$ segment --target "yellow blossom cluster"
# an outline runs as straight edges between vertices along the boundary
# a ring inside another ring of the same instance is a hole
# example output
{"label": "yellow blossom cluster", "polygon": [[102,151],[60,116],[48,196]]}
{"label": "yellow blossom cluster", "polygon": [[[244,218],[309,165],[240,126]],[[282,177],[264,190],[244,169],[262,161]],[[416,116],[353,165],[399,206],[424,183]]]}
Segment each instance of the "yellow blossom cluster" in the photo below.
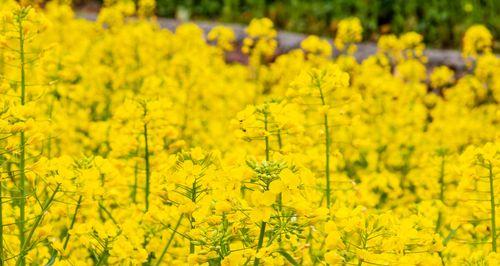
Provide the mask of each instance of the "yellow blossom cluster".
{"label": "yellow blossom cluster", "polygon": [[492,42],[493,44],[493,39],[492,35],[486,27],[482,25],[474,25],[469,28],[464,35],[463,40],[462,56],[467,57],[476,57],[478,54],[491,52]]}
{"label": "yellow blossom cluster", "polygon": [[0,265],[362,265],[499,265],[498,241],[500,192],[500,59],[491,52],[491,35],[484,26],[474,26],[465,34],[463,51],[474,64],[459,76],[446,66],[432,68],[426,65],[422,35],[412,32],[400,36],[388,35],[380,37],[377,53],[359,62],[351,55],[363,32],[358,19],[341,21],[334,42],[337,55],[328,41],[311,35],[300,47],[275,57],[277,34],[270,19],[254,19],[247,28],[241,51],[249,56],[249,64],[227,63],[224,52],[236,49],[234,32],[219,25],[206,34],[195,23],[182,24],[173,31],[161,28],[152,16],[155,1],[105,1],[96,21],[79,19],[65,1],[49,2],[42,8],[22,5],[10,0],[0,0]]}
{"label": "yellow blossom cluster", "polygon": [[363,30],[361,25],[361,21],[355,17],[344,19],[339,22],[336,37],[335,35],[334,43],[336,47],[339,51],[344,52],[344,51],[348,54],[353,54],[357,49],[356,44],[362,40],[362,32]]}
{"label": "yellow blossom cluster", "polygon": [[234,49],[233,44],[234,43],[236,38],[234,33],[230,28],[222,26],[216,26],[208,33],[207,38],[210,41],[215,41],[220,48],[225,51],[231,51]]}

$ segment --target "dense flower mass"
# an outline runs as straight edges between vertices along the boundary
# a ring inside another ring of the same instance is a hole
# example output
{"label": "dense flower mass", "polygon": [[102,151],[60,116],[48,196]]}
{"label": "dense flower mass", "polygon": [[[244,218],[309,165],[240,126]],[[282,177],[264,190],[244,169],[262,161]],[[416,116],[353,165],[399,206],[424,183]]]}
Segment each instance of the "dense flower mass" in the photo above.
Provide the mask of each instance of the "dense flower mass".
{"label": "dense flower mass", "polygon": [[[387,35],[380,39],[377,53],[359,63],[352,54],[363,33],[358,19],[350,18],[339,24],[338,34],[333,40],[336,52],[327,40],[312,36],[302,42],[301,47],[274,58],[278,35],[269,19],[256,19],[248,26],[242,48],[237,48],[233,31],[220,25],[206,34],[195,24],[183,24],[173,32],[159,27],[151,16],[155,1],[124,2],[108,0],[95,22],[78,19],[68,5],[52,2],[40,9],[0,0],[0,199],[0,265],[426,265],[500,265],[500,256],[497,252],[500,187],[500,59],[491,52],[492,36],[484,26],[474,26],[464,35],[463,54],[470,63],[466,72],[459,75],[445,66],[428,69],[421,35],[412,32],[399,36]],[[249,65],[225,62],[225,52],[241,49],[249,56]]]}

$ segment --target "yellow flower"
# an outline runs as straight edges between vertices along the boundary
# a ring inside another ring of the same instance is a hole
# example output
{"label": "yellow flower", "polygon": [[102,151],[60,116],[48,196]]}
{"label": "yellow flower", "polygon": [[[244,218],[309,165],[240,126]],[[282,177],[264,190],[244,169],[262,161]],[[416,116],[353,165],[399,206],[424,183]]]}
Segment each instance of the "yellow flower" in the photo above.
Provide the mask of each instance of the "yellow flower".
{"label": "yellow flower", "polygon": [[330,57],[332,54],[332,48],[330,44],[329,44],[327,40],[321,39],[317,36],[311,35],[313,36],[309,36],[300,43],[301,48],[305,50],[308,53],[319,56],[324,57]]}
{"label": "yellow flower", "polygon": [[196,147],[196,148],[191,149],[191,157],[195,160],[201,160],[205,158],[205,156],[204,152],[200,147]]}
{"label": "yellow flower", "polygon": [[476,58],[479,54],[484,53],[490,53],[493,41],[493,38],[490,32],[485,26],[481,25],[474,25],[469,27],[465,33],[463,38],[462,51],[462,56],[467,59],[471,57]]}
{"label": "yellow flower", "polygon": [[435,88],[441,88],[445,86],[447,86],[453,83],[455,79],[454,74],[452,70],[445,66],[441,66],[434,69],[430,77],[430,82],[432,87]]}
{"label": "yellow flower", "polygon": [[325,240],[326,248],[329,249],[341,249],[345,248],[345,245],[343,241],[342,242],[341,234],[337,231],[331,231],[327,233],[329,234],[328,235]]}
{"label": "yellow flower", "polygon": [[[207,38],[210,41],[216,41],[218,47],[225,51],[231,51],[234,49],[233,44],[235,42],[236,38],[234,33],[230,28],[222,26],[216,26],[208,33]],[[252,44],[248,44],[249,47]]]}
{"label": "yellow flower", "polygon": [[353,54],[357,49],[355,44],[362,40],[362,33],[363,29],[362,28],[361,22],[358,18],[354,17],[353,18],[349,18],[341,20],[338,25],[337,33],[334,40],[334,43],[337,49],[342,52],[346,51],[347,54]]}
{"label": "yellow flower", "polygon": [[324,258],[325,256],[325,262],[330,265],[338,265],[342,263],[344,261],[342,256],[340,256],[337,252],[333,251],[328,251],[330,252],[325,253]]}

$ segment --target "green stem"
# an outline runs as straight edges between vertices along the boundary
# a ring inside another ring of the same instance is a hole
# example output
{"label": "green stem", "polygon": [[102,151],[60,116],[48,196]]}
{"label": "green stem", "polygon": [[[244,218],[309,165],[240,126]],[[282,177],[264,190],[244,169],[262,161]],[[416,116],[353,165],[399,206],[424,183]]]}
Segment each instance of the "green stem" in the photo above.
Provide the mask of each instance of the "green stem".
{"label": "green stem", "polygon": [[145,167],[146,173],[145,194],[145,212],[147,212],[149,208],[149,204],[150,184],[150,163],[149,159],[150,153],[149,155],[148,138],[148,130],[147,123],[145,123],[144,126],[144,131],[145,151]]}
{"label": "green stem", "polygon": [[278,141],[278,145],[280,150],[280,152],[283,147],[283,143],[281,133],[281,129],[278,129],[277,136]]}
{"label": "green stem", "polygon": [[[25,246],[26,246],[25,231],[25,211],[26,197],[25,184],[26,180],[25,171],[25,132],[21,130],[20,137],[20,158],[19,165],[20,181],[19,185],[20,193],[19,212],[20,210],[19,227],[20,251],[22,253]],[[19,14],[18,21],[19,32],[20,58],[20,71],[21,79],[20,83],[21,89],[21,96],[20,94],[21,105],[25,105],[26,90],[25,73],[25,59],[24,42],[23,19]],[[21,253],[18,261],[23,265],[25,265],[25,255]]]}
{"label": "green stem", "polygon": [[282,211],[283,207],[283,197],[282,193],[279,193],[278,196],[278,210],[281,211]]}
{"label": "green stem", "polygon": [[97,261],[96,266],[98,266],[102,265],[107,264],[108,252],[109,247],[108,246],[109,242],[107,238],[105,241],[104,248],[100,256],[99,255],[98,263]]}
{"label": "green stem", "polygon": [[138,176],[138,164],[136,161],[134,168],[134,182],[131,195],[132,201],[135,205],[137,202],[137,194]]}
{"label": "green stem", "polygon": [[79,196],[79,197],[71,222],[69,229],[68,227],[68,232],[66,235],[65,240],[63,246],[63,250],[66,250],[67,246],[69,242],[70,236],[70,232],[73,228],[76,221],[76,219],[79,209],[81,205],[82,200],[82,196]]}
{"label": "green stem", "polygon": [[[101,202],[100,200],[99,205],[100,210],[104,211],[104,212],[110,219],[113,223],[115,225],[118,227],[119,227],[117,220],[113,217],[112,213],[103,205],[102,200]],[[104,221],[104,218],[103,219]]]}
{"label": "green stem", "polygon": [[180,226],[183,216],[184,215],[181,215],[178,220],[169,239],[166,244],[162,251],[162,252],[156,263],[156,266],[160,265],[168,249],[171,244],[179,226]]}
{"label": "green stem", "polygon": [[28,235],[24,244],[21,248],[18,260],[17,259],[16,265],[26,265],[25,262],[25,257],[28,251],[28,247],[35,232],[42,220],[44,215],[53,201],[55,196],[59,189],[60,185],[61,184],[58,184],[49,199],[46,200],[45,204],[44,204],[40,213],[35,220],[35,221]]}
{"label": "green stem", "polygon": [[3,257],[4,259],[3,250],[3,209],[3,201],[2,192],[3,186],[2,188],[3,182],[3,181],[0,176],[0,266],[4,265],[3,264]]}
{"label": "green stem", "polygon": [[[368,236],[367,233],[363,232],[361,235],[362,245],[362,250],[365,250],[366,249]],[[356,265],[361,266],[363,264],[363,260],[359,258],[358,259],[358,264]]]}
{"label": "green stem", "polygon": [[438,254],[440,258],[441,264],[443,266],[445,266],[446,265],[444,259],[442,251],[439,251]]}
{"label": "green stem", "polygon": [[[264,112],[264,128],[266,132],[265,141],[265,143],[266,161],[269,161],[270,159],[269,138],[267,134],[268,126],[268,121],[267,112]],[[266,227],[266,222],[262,221],[261,223],[258,242],[256,249],[256,255],[262,247],[264,239]],[[254,266],[260,265],[259,264],[260,259],[256,257],[254,261]]]}
{"label": "green stem", "polygon": [[[196,203],[197,191],[197,187],[196,180],[195,180],[192,185],[192,189],[191,200],[193,203]],[[195,252],[195,246],[193,241],[191,239],[190,242],[190,254],[194,254]],[[190,216],[189,219],[191,230],[195,229],[194,228],[194,224],[195,220],[194,217]]]}
{"label": "green stem", "polygon": [[494,190],[493,179],[494,179],[492,165],[490,161],[488,167],[489,172],[489,176],[490,194],[491,214],[491,222],[492,242],[492,248],[493,252],[496,252],[497,248],[496,238],[496,210],[494,194]]}
{"label": "green stem", "polygon": [[[80,196],[77,203],[70,225],[66,234],[65,239],[63,245],[63,251],[65,251],[69,242],[70,235],[70,231],[73,229],[75,221],[76,221],[77,214],[80,207],[81,206],[82,196]],[[54,260],[57,255],[57,251],[55,248],[52,252],[50,261],[54,261]],[[61,258],[64,256],[61,253],[59,257]]]}
{"label": "green stem", "polygon": [[440,186],[440,200],[443,201],[444,199],[444,189],[445,183],[444,185],[445,167],[445,157],[446,156],[442,155],[440,169],[440,174],[439,178]]}
{"label": "green stem", "polygon": [[[193,241],[191,239],[189,248],[190,254],[194,254],[195,252],[195,246]],[[193,222],[191,219],[191,229],[194,229],[193,224],[192,226]]]}
{"label": "green stem", "polygon": [[268,161],[269,163],[270,157],[269,139],[269,138],[267,130],[268,130],[268,118],[267,109],[264,113],[264,128],[266,132],[265,141],[265,151],[266,161]]}
{"label": "green stem", "polygon": [[[279,149],[280,151],[281,152],[283,144],[282,141],[281,133],[281,129],[278,129],[277,136]],[[283,201],[282,193],[279,193],[278,198],[278,208],[281,212],[282,209]]]}
{"label": "green stem", "polygon": [[[53,134],[49,133],[47,147],[47,158],[50,160],[52,157],[51,152],[52,154],[52,135]],[[53,110],[54,100],[52,97],[49,107],[49,120],[52,120],[53,114]]]}
{"label": "green stem", "polygon": [[[326,188],[325,195],[328,209],[330,206],[330,198],[331,193],[330,180],[330,144],[331,142],[329,128],[329,120],[328,115],[325,111],[324,118],[325,144],[325,162]],[[323,106],[326,106],[326,103],[325,98],[323,92],[321,88],[321,83],[320,85],[318,80],[317,85],[320,95],[321,102]]]}
{"label": "green stem", "polygon": [[[266,222],[263,221],[261,224],[259,236],[258,242],[256,250],[256,255],[259,251],[261,247],[262,248],[263,243],[265,234],[266,226]],[[256,257],[254,261],[254,266],[258,266],[259,264],[260,259]]]}
{"label": "green stem", "polygon": [[[3,188],[3,180],[1,176],[0,177],[0,266],[4,265],[4,259],[3,249],[4,251],[3,242],[3,226],[4,228],[3,219],[3,196],[2,192]],[[1,67],[0,72],[3,73],[4,54],[2,51],[0,59],[0,63]],[[2,30],[2,34],[6,33],[5,32],[5,25]]]}
{"label": "green stem", "polygon": [[330,181],[330,138],[328,120],[328,116],[326,113],[324,116],[324,124],[326,149],[325,154],[325,161],[326,185],[326,196],[327,208],[331,207],[330,206],[330,196],[331,192]]}
{"label": "green stem", "polygon": [[[441,161],[439,178],[440,190],[439,198],[442,203],[444,202],[444,192],[445,184],[444,180],[445,172],[445,154],[441,155]],[[439,211],[438,216],[438,218],[436,224],[435,232],[438,233],[442,222],[443,216],[442,218],[443,215],[441,211]]]}

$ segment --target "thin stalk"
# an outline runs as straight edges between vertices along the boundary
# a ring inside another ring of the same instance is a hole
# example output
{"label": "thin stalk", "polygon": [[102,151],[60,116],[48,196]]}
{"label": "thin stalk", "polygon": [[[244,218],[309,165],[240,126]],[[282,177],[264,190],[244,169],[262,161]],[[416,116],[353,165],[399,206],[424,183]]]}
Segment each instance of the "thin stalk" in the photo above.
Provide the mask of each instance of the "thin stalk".
{"label": "thin stalk", "polygon": [[492,249],[495,253],[497,249],[497,245],[496,240],[497,239],[496,232],[496,216],[495,218],[496,213],[495,200],[494,195],[494,191],[493,178],[494,180],[492,165],[490,161],[488,167],[489,172],[489,176],[490,194],[491,214],[491,222],[492,242]]}
{"label": "thin stalk", "polygon": [[[323,120],[325,135],[325,161],[326,189],[325,194],[327,206],[328,209],[330,206],[330,198],[331,193],[330,180],[330,144],[331,142],[329,128],[329,118],[327,113],[326,111],[323,117],[324,121]],[[319,90],[321,102],[323,106],[326,106],[325,98],[323,92],[321,88],[321,84],[318,82],[317,86]]]}
{"label": "thin stalk", "polygon": [[[81,205],[82,197],[83,196],[79,196],[79,197],[71,222],[67,232],[65,238],[63,245],[63,251],[65,251],[69,242],[70,234],[69,232],[73,229],[76,219],[78,211]],[[54,261],[54,260],[57,255],[57,250],[53,249],[50,261]],[[61,253],[59,257],[62,259],[63,255]]]}
{"label": "thin stalk", "polygon": [[[267,114],[268,113],[264,112],[264,128],[266,132],[265,141],[265,145],[266,161],[270,161],[269,137],[267,134],[268,126],[268,119]],[[258,242],[256,249],[257,254],[262,247],[264,239],[266,227],[266,222],[262,221],[261,223]],[[254,266],[258,266],[259,264],[260,259],[256,257],[254,261]]]}
{"label": "thin stalk", "polygon": [[[265,234],[266,226],[266,222],[263,221],[261,224],[259,236],[257,248],[256,252],[257,254],[263,244]],[[254,261],[254,266],[258,266],[259,264],[260,259],[256,257]]]}
{"label": "thin stalk", "polygon": [[150,162],[149,158],[150,154],[149,155],[148,138],[148,130],[147,123],[145,123],[144,126],[144,131],[145,151],[145,167],[146,173],[145,194],[145,212],[147,212],[149,208],[149,204],[150,184]]}
{"label": "thin stalk", "polygon": [[135,205],[137,202],[137,194],[138,176],[138,164],[136,161],[134,168],[134,182],[131,195],[132,201]]}
{"label": "thin stalk", "polygon": [[440,258],[441,264],[443,266],[447,265],[445,263],[445,262],[442,251],[439,251],[438,254]]}
{"label": "thin stalk", "polygon": [[98,266],[102,265],[107,264],[107,259],[109,255],[108,252],[109,246],[108,248],[109,242],[107,238],[105,241],[104,248],[100,256],[99,255],[98,263],[97,261],[96,266]]}
{"label": "thin stalk", "polygon": [[281,129],[278,129],[277,136],[278,141],[278,145],[280,150],[280,152],[283,146],[283,142],[281,134]]}
{"label": "thin stalk", "polygon": [[59,189],[60,185],[59,183],[54,190],[54,191],[50,197],[46,201],[42,208],[41,212],[40,213],[35,220],[34,224],[31,228],[24,244],[21,248],[18,260],[17,259],[16,265],[26,265],[25,262],[25,255],[26,255],[28,251],[28,247],[35,232],[42,220],[44,215],[53,201],[55,196]]}
{"label": "thin stalk", "polygon": [[265,151],[266,161],[268,162],[270,159],[269,139],[269,138],[268,134],[267,136],[268,124],[268,119],[267,112],[268,111],[264,112],[264,128],[266,132],[265,141]]}
{"label": "thin stalk", "polygon": [[[190,254],[194,254],[195,252],[195,246],[193,241],[191,239],[190,241],[189,248],[189,252]],[[194,222],[192,217],[190,222],[191,226],[191,229],[194,229],[193,222]]]}
{"label": "thin stalk", "polygon": [[[193,181],[192,188],[191,200],[194,204],[196,202],[197,192],[196,179],[194,183]],[[194,254],[195,250],[195,246],[193,241],[191,239],[190,242],[190,254]],[[189,218],[191,230],[195,229],[194,228],[194,224],[195,220],[194,217],[190,216]]]}
{"label": "thin stalk", "polygon": [[156,263],[156,266],[160,265],[163,259],[163,258],[168,250],[168,249],[171,244],[179,226],[180,226],[183,216],[181,214],[176,224],[170,237],[162,251],[162,252],[158,259]]}
{"label": "thin stalk", "polygon": [[76,221],[76,219],[79,209],[81,205],[82,200],[82,196],[79,196],[79,198],[71,221],[70,226],[68,229],[68,233],[66,235],[65,240],[63,246],[63,250],[66,250],[67,246],[69,242],[70,236],[70,232],[73,228]]}
{"label": "thin stalk", "polygon": [[[139,163],[140,162],[136,161],[134,167],[134,181],[131,194],[132,203],[137,204],[137,197],[138,185],[139,167]],[[141,147],[138,147],[136,153],[139,154],[140,148]]]}
{"label": "thin stalk", "polygon": [[[25,184],[26,180],[25,171],[25,132],[21,130],[20,135],[20,156],[19,167],[20,181],[19,186],[20,194],[19,209],[20,213],[19,226],[20,252],[23,252],[25,245],[26,247],[25,230],[25,211],[26,197]],[[20,83],[21,89],[21,96],[20,94],[21,105],[25,105],[26,90],[25,63],[24,38],[25,38],[23,28],[23,19],[19,14],[18,21],[19,32],[20,58],[20,71],[21,79]],[[21,265],[25,265],[25,255],[21,253],[18,261]]]}
{"label": "thin stalk", "polygon": [[[362,250],[365,250],[367,245],[367,239],[368,237],[367,233],[363,232],[361,236],[362,244]],[[363,264],[363,260],[358,258],[358,264],[356,265],[361,266]]]}
{"label": "thin stalk", "polygon": [[328,120],[328,115],[324,113],[324,124],[326,149],[325,154],[325,161],[326,185],[326,196],[327,208],[331,207],[330,206],[330,196],[331,192],[330,181],[330,138]]}
{"label": "thin stalk", "polygon": [[[445,184],[444,180],[445,172],[445,154],[441,155],[441,161],[439,178],[440,190],[439,198],[441,202],[444,202],[444,192]],[[435,232],[438,233],[442,222],[443,216],[442,218],[443,215],[441,211],[439,211],[438,216],[438,218],[436,224]]]}
{"label": "thin stalk", "polygon": [[[0,266],[4,265],[4,258],[3,249],[4,251],[3,242],[3,215],[3,196],[2,192],[3,188],[3,180],[1,176],[0,177],[0,226],[1,224],[0,233]],[[2,51],[0,58],[0,68],[1,66],[0,72],[3,73],[4,54]],[[2,34],[6,33],[5,32],[5,24],[2,30]]]}
{"label": "thin stalk", "polygon": [[3,257],[4,259],[3,250],[3,209],[3,204],[2,189],[3,181],[0,176],[0,226],[1,224],[0,233],[0,266],[4,265],[3,264]]}
{"label": "thin stalk", "polygon": [[445,167],[445,157],[446,156],[442,155],[440,169],[439,184],[440,182],[440,200],[443,201],[444,199],[444,189],[445,183],[444,185]]}
{"label": "thin stalk", "polygon": [[119,227],[117,220],[113,217],[111,212],[102,204],[102,200],[100,203],[99,201],[99,208],[106,213],[106,214],[110,219],[113,223],[115,225],[118,227]]}
{"label": "thin stalk", "polygon": [[[283,146],[281,134],[281,129],[278,129],[277,136],[279,149],[281,153],[281,151]],[[279,193],[278,198],[278,208],[280,212],[282,209],[282,204],[283,206],[282,199],[282,193]]]}
{"label": "thin stalk", "polygon": [[282,211],[283,207],[283,198],[282,193],[279,193],[278,196],[278,210],[281,211]]}
{"label": "thin stalk", "polygon": [[[52,135],[53,134],[49,133],[47,147],[47,157],[49,160],[53,157],[51,156],[52,150]],[[53,114],[53,109],[54,99],[52,98],[49,108],[49,119],[51,122]]]}

